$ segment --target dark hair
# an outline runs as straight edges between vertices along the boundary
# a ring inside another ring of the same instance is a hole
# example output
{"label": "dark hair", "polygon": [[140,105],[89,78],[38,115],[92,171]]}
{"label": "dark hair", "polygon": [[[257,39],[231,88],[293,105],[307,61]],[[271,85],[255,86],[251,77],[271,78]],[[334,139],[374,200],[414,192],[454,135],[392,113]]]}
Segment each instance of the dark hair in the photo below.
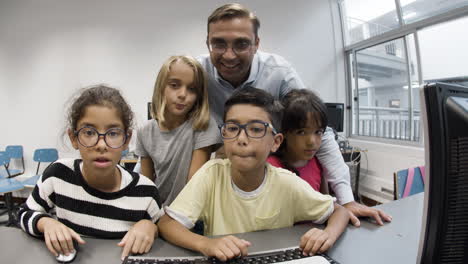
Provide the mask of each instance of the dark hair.
{"label": "dark hair", "polygon": [[316,94],[309,90],[305,89],[293,89],[282,98],[281,102],[284,108],[283,113],[282,128],[282,132],[284,133],[305,127],[307,122],[307,114],[310,113],[317,114],[313,116],[318,118],[317,122],[320,126],[320,128],[325,129],[328,123],[327,112],[326,107],[324,103]]}
{"label": "dark hair", "polygon": [[[282,133],[284,134],[288,132],[306,127],[308,117],[308,113],[313,113],[312,117],[317,118],[317,122],[324,131],[326,129],[328,121],[326,107],[322,100],[317,95],[311,91],[306,89],[293,89],[282,98],[281,102],[284,108],[283,112],[282,127]],[[289,170],[294,172],[299,175],[298,171],[285,160],[284,156],[287,142],[285,137],[278,151],[272,154],[279,158],[284,167]]]}
{"label": "dark hair", "polygon": [[77,98],[73,100],[68,112],[68,116],[67,118],[69,127],[72,131],[76,130],[78,121],[82,118],[87,107],[95,105],[112,107],[117,110],[124,125],[125,131],[132,127],[133,119],[133,112],[128,104],[117,89],[102,84],[81,89]]}
{"label": "dark hair", "polygon": [[233,105],[243,104],[247,104],[259,107],[263,109],[268,115],[272,124],[276,131],[280,132],[281,130],[282,107],[279,101],[275,100],[273,96],[269,93],[263,90],[257,88],[249,87],[245,87],[234,92],[229,99],[225,102],[223,120],[225,120],[227,113]]}
{"label": "dark hair", "polygon": [[254,30],[255,37],[258,38],[258,30],[260,27],[260,23],[257,17],[249,10],[245,7],[237,3],[230,3],[219,7],[215,10],[213,12],[208,18],[207,26],[209,35],[209,24],[217,22],[221,20],[228,20],[236,18],[248,18],[252,22]]}

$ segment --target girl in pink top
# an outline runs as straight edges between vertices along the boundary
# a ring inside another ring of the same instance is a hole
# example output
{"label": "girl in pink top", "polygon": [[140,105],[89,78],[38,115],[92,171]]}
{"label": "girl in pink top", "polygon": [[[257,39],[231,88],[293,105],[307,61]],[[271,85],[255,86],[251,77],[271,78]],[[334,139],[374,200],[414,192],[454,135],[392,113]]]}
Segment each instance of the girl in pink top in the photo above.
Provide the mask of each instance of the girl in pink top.
{"label": "girl in pink top", "polygon": [[323,134],[327,125],[326,107],[321,99],[311,91],[304,89],[296,89],[289,92],[281,101],[284,107],[281,129],[284,136],[284,140],[278,151],[270,156],[267,161],[274,166],[284,168],[294,172],[311,185],[316,191],[320,191],[322,167],[315,155],[321,144]]}

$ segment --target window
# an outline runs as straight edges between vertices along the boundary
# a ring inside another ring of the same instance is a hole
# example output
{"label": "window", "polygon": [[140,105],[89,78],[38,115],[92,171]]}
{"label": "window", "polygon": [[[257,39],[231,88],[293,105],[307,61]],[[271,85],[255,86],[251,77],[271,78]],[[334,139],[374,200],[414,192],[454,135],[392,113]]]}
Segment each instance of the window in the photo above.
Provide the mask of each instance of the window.
{"label": "window", "polygon": [[466,46],[468,42],[468,34],[466,34],[468,27],[468,17],[467,17],[423,29],[418,33],[420,46],[421,60],[424,80],[430,80],[455,77],[468,76],[468,50]]}
{"label": "window", "polygon": [[468,0],[383,0],[379,1],[361,0],[339,0],[343,29],[343,36],[346,41],[345,51],[348,68],[348,88],[350,92],[351,115],[352,119],[351,128],[348,134],[373,138],[385,138],[401,144],[412,142],[422,143],[422,131],[420,119],[420,108],[419,87],[425,82],[443,78],[464,78],[468,80],[468,50],[463,45],[468,42],[468,35],[464,33],[468,27]]}
{"label": "window", "polygon": [[404,23],[408,24],[427,18],[461,7],[468,5],[468,0],[447,0],[443,1],[439,0],[400,0],[401,8],[402,12],[402,16]]}
{"label": "window", "polygon": [[346,19],[344,20],[346,35],[346,44],[349,45],[386,32],[392,29],[397,28],[399,24],[394,0],[347,0],[341,2],[341,8],[346,15]]}
{"label": "window", "polygon": [[[353,134],[364,136],[416,141],[419,139],[419,111],[416,111],[413,104],[409,102],[409,98],[417,94],[418,83],[417,72],[414,71],[415,67],[407,66],[416,64],[411,59],[409,64],[407,58],[406,42],[413,40],[409,38],[399,38],[374,46],[360,50],[355,53],[356,59],[357,88],[353,90],[353,99],[355,97]],[[409,80],[414,80],[415,85],[410,89]],[[356,85],[356,78],[354,82]]]}

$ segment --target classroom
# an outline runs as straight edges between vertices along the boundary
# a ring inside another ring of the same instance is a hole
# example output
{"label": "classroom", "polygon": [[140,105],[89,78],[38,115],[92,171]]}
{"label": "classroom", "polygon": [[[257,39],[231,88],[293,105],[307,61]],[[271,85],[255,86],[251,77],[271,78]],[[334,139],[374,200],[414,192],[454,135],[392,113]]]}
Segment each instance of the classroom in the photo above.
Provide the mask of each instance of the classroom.
{"label": "classroom", "polygon": [[[253,1],[239,0],[235,1],[249,10],[260,20],[256,41],[247,43],[249,49],[255,47],[255,63],[260,53],[279,55],[299,81],[290,85],[288,89],[304,88],[315,93],[327,109],[329,128],[321,132],[333,139],[320,139],[323,147],[326,141],[340,158],[338,168],[346,168],[343,178],[332,176],[326,187],[340,209],[352,199],[355,211],[367,212],[351,214],[350,221],[324,256],[326,263],[439,263],[453,259],[453,263],[468,263],[468,249],[468,169],[466,165],[468,146],[468,107],[468,51],[464,47],[468,40],[468,0],[441,1],[437,0],[331,0]],[[219,0],[180,1],[142,0],[61,1],[57,0],[2,0],[0,4],[0,111],[3,115],[0,135],[0,242],[4,242],[0,250],[13,263],[42,260],[46,262],[57,261],[44,242],[21,230],[21,206],[31,195],[40,176],[51,162],[37,159],[38,149],[53,149],[52,160],[79,160],[84,144],[70,140],[68,111],[85,87],[100,86],[116,88],[133,111],[133,130],[116,149],[125,148],[117,163],[129,170],[129,179],[150,170],[163,201],[147,201],[160,210],[149,214],[150,220],[168,218],[181,222],[171,204],[184,186],[192,176],[202,174],[191,168],[195,161],[175,153],[189,174],[188,180],[169,193],[157,177],[161,174],[158,162],[144,159],[142,146],[152,140],[142,136],[142,130],[154,117],[160,106],[154,98],[156,80],[171,56],[192,56],[206,68],[208,63],[214,70],[214,76],[237,88],[222,74],[230,71],[226,65],[213,59],[220,38],[213,38],[207,32],[207,20],[215,9],[233,1]],[[74,263],[137,263],[146,258],[149,263],[175,263],[168,260],[207,261],[204,251],[171,243],[166,231],[158,223],[155,238],[144,253],[121,260],[121,250],[116,241],[84,236],[86,244],[80,245]],[[276,224],[265,221],[265,230],[250,232],[234,232],[242,241],[249,241],[248,253],[297,248],[302,235],[317,223],[324,230],[323,222],[300,224],[278,229]],[[209,163],[218,156],[219,147],[230,138],[223,132],[231,121],[211,117],[214,132],[206,135]],[[243,125],[234,118],[238,135],[232,136],[251,138],[250,121]],[[245,52],[237,41],[219,48],[233,56]],[[99,147],[101,135],[109,148],[110,133],[93,127]],[[322,172],[333,174],[332,167],[317,152]],[[449,204],[453,197],[461,197],[456,218]],[[12,156],[3,162],[12,146],[21,146],[19,158]],[[348,197],[337,189],[340,181],[345,181]],[[204,220],[206,233],[217,235],[210,225]],[[451,236],[450,229],[462,227],[459,236]],[[275,121],[266,121],[264,129],[273,128]],[[13,189],[8,189],[8,179],[14,179]],[[213,99],[209,97],[208,105],[213,109]],[[137,182],[146,186],[148,178]],[[456,226],[450,226],[449,219],[454,219]],[[23,254],[27,246],[32,254]],[[191,198],[186,190],[183,198]],[[435,225],[445,227],[435,231]]]}

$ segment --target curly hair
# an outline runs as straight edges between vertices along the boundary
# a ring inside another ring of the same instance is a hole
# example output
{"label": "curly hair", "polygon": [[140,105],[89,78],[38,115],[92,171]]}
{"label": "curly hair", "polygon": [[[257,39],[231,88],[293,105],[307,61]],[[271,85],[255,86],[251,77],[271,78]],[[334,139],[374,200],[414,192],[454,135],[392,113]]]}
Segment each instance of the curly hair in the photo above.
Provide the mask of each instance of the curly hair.
{"label": "curly hair", "polygon": [[76,131],[78,122],[83,116],[87,107],[95,105],[112,107],[116,109],[123,123],[125,131],[127,131],[132,127],[134,115],[130,107],[118,89],[101,84],[94,86],[88,87],[81,89],[76,99],[74,99],[68,111],[67,119],[68,121],[68,126],[72,131]]}

